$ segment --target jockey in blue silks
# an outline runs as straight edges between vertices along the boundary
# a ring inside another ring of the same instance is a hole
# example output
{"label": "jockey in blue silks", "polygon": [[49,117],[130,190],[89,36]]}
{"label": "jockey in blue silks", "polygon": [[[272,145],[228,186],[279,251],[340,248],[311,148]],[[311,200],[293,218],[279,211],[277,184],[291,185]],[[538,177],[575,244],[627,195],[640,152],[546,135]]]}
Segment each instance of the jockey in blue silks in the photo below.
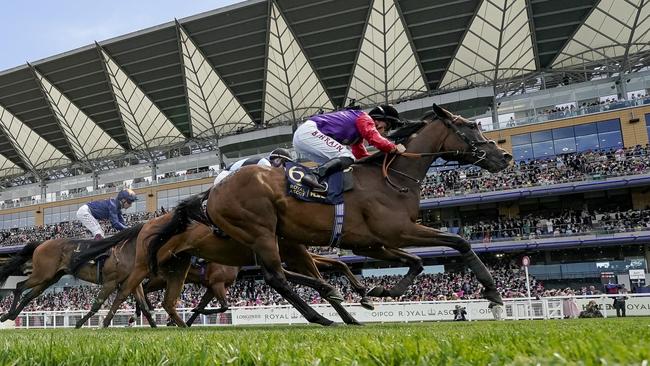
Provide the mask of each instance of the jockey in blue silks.
{"label": "jockey in blue silks", "polygon": [[98,220],[109,220],[114,228],[119,231],[128,228],[124,220],[122,213],[122,209],[127,209],[131,207],[133,202],[137,201],[137,195],[132,189],[124,189],[118,193],[117,197],[103,200],[93,201],[86,204],[80,207],[77,212],[77,217],[81,222],[85,228],[91,232],[95,240],[100,240],[104,238],[105,234]]}

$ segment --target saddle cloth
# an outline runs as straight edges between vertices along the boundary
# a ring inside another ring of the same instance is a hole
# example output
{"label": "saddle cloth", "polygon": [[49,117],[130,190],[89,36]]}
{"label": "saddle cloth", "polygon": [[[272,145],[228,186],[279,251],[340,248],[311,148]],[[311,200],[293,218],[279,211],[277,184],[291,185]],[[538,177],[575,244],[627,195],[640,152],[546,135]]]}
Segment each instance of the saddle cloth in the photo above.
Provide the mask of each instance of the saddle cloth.
{"label": "saddle cloth", "polygon": [[323,183],[327,189],[323,192],[313,190],[302,183],[302,178],[307,174],[311,174],[311,169],[302,164],[291,162],[287,162],[285,166],[285,173],[287,180],[287,193],[295,198],[303,201],[334,205],[339,204],[343,202],[343,193],[352,189],[353,184],[351,170],[344,172],[337,172],[327,177]]}

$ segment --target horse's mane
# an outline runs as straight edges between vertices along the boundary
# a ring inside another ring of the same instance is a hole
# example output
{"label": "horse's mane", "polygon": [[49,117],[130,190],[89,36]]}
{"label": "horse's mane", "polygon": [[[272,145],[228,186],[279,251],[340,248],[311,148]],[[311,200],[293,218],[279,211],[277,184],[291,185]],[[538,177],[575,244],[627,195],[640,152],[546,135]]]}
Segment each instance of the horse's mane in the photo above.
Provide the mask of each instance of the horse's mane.
{"label": "horse's mane", "polygon": [[[395,144],[406,143],[411,136],[419,131],[424,127],[427,122],[423,121],[411,121],[404,124],[403,126],[389,134],[387,138],[393,141]],[[358,164],[371,164],[382,160],[385,154],[378,152],[368,157],[361,159],[355,163]]]}
{"label": "horse's mane", "polygon": [[402,127],[392,132],[388,137],[389,139],[393,141],[397,144],[406,142],[412,135],[422,129],[427,122],[421,121],[415,122],[408,122]]}

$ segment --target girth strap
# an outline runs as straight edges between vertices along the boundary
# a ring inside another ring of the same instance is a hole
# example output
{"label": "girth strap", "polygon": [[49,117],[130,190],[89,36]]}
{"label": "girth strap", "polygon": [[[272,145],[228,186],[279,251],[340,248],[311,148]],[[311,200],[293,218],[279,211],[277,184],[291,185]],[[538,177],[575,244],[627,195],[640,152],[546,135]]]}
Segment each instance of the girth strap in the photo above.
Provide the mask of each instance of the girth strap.
{"label": "girth strap", "polygon": [[335,205],[335,214],[333,227],[332,234],[330,241],[330,247],[339,248],[342,237],[342,234],[344,218],[345,211],[344,206],[344,202]]}

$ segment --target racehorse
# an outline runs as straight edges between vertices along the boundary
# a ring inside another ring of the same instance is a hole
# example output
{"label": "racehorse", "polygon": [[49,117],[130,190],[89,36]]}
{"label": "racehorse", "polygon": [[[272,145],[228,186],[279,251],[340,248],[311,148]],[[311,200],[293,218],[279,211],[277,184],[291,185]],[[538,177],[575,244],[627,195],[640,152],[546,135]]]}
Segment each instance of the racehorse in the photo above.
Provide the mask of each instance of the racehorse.
{"label": "racehorse", "polygon": [[[87,320],[99,310],[107,298],[130,273],[132,268],[135,254],[135,239],[142,228],[141,224],[125,230],[115,235],[99,241],[72,239],[55,239],[29,243],[16,255],[11,258],[8,263],[0,268],[0,284],[4,283],[8,277],[17,271],[27,262],[31,259],[33,269],[27,279],[17,284],[16,288],[13,292],[13,301],[9,311],[0,318],[0,322],[8,320],[15,320],[25,306],[31,301],[66,274],[72,274],[70,263],[74,251],[82,248],[109,243],[113,246],[117,246],[105,260],[101,269],[102,287],[89,312],[76,323],[77,328],[81,327]],[[99,283],[97,267],[97,263],[84,265],[74,274],[80,279],[93,283]],[[138,304],[142,307],[145,316],[153,328],[156,324],[144,303],[145,299],[142,287],[138,286],[134,290],[133,294]],[[24,291],[30,289],[26,295],[22,295]]]}
{"label": "racehorse", "polygon": [[[236,267],[258,264],[254,252],[227,238],[218,237],[209,227],[199,223],[193,223],[178,233],[173,235],[166,245],[157,252],[156,268],[159,262],[165,270],[166,289],[163,302],[163,307],[178,326],[182,328],[186,325],[176,311],[176,301],[180,296],[184,282],[190,266],[191,255],[213,262]],[[297,273],[283,270],[291,282],[313,288],[319,293],[321,297],[330,303],[345,322],[349,324],[359,324],[341,304],[343,297],[337,290],[322,279],[318,267],[341,271],[346,275],[355,291],[362,296],[362,306],[372,309],[372,304],[366,297],[366,289],[354,276],[345,264],[337,260],[309,253],[302,244],[284,248],[282,254],[288,268],[294,269]],[[149,239],[163,227],[174,229],[175,224],[169,225],[174,216],[170,213],[148,221],[140,233],[139,232],[134,267],[127,280],[121,285],[110,310],[104,320],[104,326],[108,326],[113,316],[127,296],[147,277],[156,277],[157,271],[150,272],[149,263]],[[105,243],[101,245],[96,245],[86,251],[76,254],[71,266],[73,271],[95,256],[111,247],[114,243]],[[186,202],[182,201],[175,209],[182,209]]]}
{"label": "racehorse", "polygon": [[[192,325],[196,318],[200,315],[210,315],[226,312],[229,308],[229,304],[227,300],[227,290],[235,282],[241,267],[223,265],[218,263],[210,262],[204,262],[195,266],[191,266],[185,279],[185,283],[199,284],[206,287],[206,291],[196,307],[192,310],[192,314],[186,322],[188,327]],[[341,261],[312,253],[311,256],[319,270],[333,270],[341,272],[347,277],[353,288],[356,286],[362,286],[346,265]],[[155,276],[143,285],[144,293],[146,293],[162,290],[166,287],[166,280],[164,276]],[[210,302],[216,298],[220,306],[218,309],[206,309]],[[364,298],[361,303],[363,307],[372,310],[374,308],[367,298]],[[150,303],[149,308],[153,308]],[[365,294],[365,290],[361,292]]]}
{"label": "racehorse", "polygon": [[[403,250],[406,247],[448,246],[459,251],[464,264],[470,268],[484,288],[483,296],[494,304],[503,304],[491,274],[473,251],[469,242],[460,236],[417,224],[420,196],[420,184],[435,159],[440,158],[465,164],[473,164],[492,172],[501,171],[509,165],[513,157],[484,136],[477,125],[458,115],[454,115],[434,104],[432,112],[424,116],[422,121],[404,126],[391,135],[397,141],[404,143],[407,152],[399,155],[378,153],[353,165],[354,189],[344,194],[345,212],[341,247],[362,255],[380,260],[398,262],[409,267],[407,274],[392,288],[375,287],[368,294],[372,296],[397,297],[403,294],[423,268],[422,259]],[[249,248],[259,257],[264,273],[265,281],[298,310],[308,321],[324,325],[332,324],[304,301],[289,287],[281,263],[280,248],[297,243],[307,243],[311,246],[329,246],[334,219],[334,206],[295,200],[287,195],[287,183],[284,170],[250,166],[241,169],[204,194],[207,198],[206,215],[202,215],[201,200],[196,200],[193,207],[173,212],[177,217],[169,223],[177,231],[198,218],[203,217],[238,242],[241,248]],[[171,228],[161,228],[160,233],[152,238],[151,253],[165,247]],[[152,255],[149,261],[153,268],[156,264],[156,256]]]}
{"label": "racehorse", "polygon": [[[211,262],[205,262],[195,266],[191,266],[185,279],[185,283],[189,283],[198,284],[206,287],[206,291],[199,303],[192,311],[193,313],[186,323],[188,327],[192,325],[196,318],[201,314],[206,315],[216,314],[224,312],[230,308],[227,299],[227,290],[235,281],[240,271],[240,267],[224,265]],[[168,284],[164,276],[155,276],[143,285],[143,289],[145,294],[165,289]],[[210,303],[215,297],[221,306],[217,309],[205,310]],[[149,309],[153,308],[149,303]]]}

